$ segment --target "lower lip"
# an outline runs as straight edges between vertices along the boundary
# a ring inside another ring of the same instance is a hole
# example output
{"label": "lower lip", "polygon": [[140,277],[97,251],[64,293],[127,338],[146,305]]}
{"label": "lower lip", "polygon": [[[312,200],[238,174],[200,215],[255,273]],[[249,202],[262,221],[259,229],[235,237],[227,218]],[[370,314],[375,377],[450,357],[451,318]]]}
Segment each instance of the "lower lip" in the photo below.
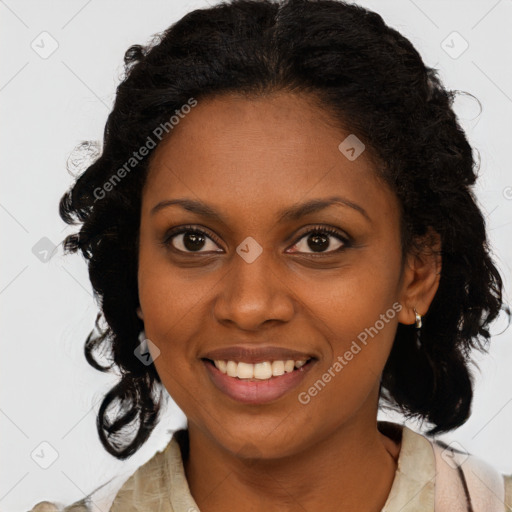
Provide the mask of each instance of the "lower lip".
{"label": "lower lip", "polygon": [[231,377],[217,369],[214,364],[207,360],[202,360],[209,374],[210,378],[216,387],[234,400],[248,404],[261,404],[271,402],[279,398],[297,386],[304,378],[316,361],[315,359],[310,359],[304,366],[289,373],[286,373],[280,376],[274,376],[266,380],[254,380],[240,379],[236,377]]}

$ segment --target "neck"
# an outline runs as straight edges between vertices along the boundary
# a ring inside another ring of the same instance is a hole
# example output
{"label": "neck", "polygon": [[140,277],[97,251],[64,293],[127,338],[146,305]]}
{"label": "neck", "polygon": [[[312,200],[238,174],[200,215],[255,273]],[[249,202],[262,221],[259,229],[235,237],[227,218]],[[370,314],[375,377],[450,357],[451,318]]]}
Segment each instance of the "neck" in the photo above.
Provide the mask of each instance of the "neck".
{"label": "neck", "polygon": [[376,421],[357,422],[345,424],[328,436],[292,456],[269,459],[241,459],[212,441],[193,425],[189,423],[189,455],[183,460],[190,491],[202,512],[217,512],[236,509],[272,512],[276,511],[319,510],[326,511],[353,510],[380,511],[386,502],[395,476],[400,444],[379,432]]}

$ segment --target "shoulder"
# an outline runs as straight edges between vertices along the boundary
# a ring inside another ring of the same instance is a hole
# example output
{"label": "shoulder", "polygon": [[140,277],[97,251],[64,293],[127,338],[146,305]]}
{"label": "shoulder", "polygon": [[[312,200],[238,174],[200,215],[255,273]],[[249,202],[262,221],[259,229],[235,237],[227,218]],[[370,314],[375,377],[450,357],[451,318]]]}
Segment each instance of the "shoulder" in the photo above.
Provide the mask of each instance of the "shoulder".
{"label": "shoulder", "polygon": [[[80,512],[92,512],[98,510],[97,504],[101,504],[101,510],[112,512],[128,512],[144,510],[157,510],[161,512],[172,512],[176,509],[183,509],[182,504],[186,504],[185,511],[196,506],[190,494],[184,471],[180,445],[177,440],[185,438],[183,432],[177,431],[165,447],[157,452],[130,475],[118,476],[98,488],[83,499],[66,506],[57,502],[43,501],[36,504],[29,512],[63,512],[67,511]],[[109,488],[99,490],[114,480],[118,481],[122,479],[123,484],[115,486],[119,490],[112,494]]]}
{"label": "shoulder", "polygon": [[505,502],[506,506],[510,508],[511,511],[512,509],[512,474],[507,474],[509,475],[503,475],[504,477],[505,493]]}
{"label": "shoulder", "polygon": [[28,512],[58,512],[60,509],[59,505],[55,503],[47,501],[43,501],[38,503]]}
{"label": "shoulder", "polygon": [[460,510],[472,510],[468,507],[470,503],[474,511],[499,512],[512,511],[512,475],[503,474],[483,459],[465,451],[458,443],[452,443],[448,445],[442,441],[429,439],[434,452],[436,467],[436,509],[457,511],[459,509],[453,508],[455,503],[461,504]]}
{"label": "shoulder", "polygon": [[189,491],[184,471],[182,454],[179,440],[183,438],[183,431],[177,430],[164,448],[158,451],[145,463],[138,468],[126,481],[116,495],[109,512],[135,512],[141,510],[157,510],[161,512],[172,512],[176,509],[191,509],[191,505],[183,508],[182,504],[189,501]]}
{"label": "shoulder", "polygon": [[503,474],[484,460],[468,452],[457,442],[453,442],[448,445],[439,439],[415,431],[401,424],[402,436],[397,472],[386,506],[388,511],[441,512],[512,512],[512,475]]}
{"label": "shoulder", "polygon": [[163,450],[158,451],[146,462],[137,469],[124,483],[115,496],[110,512],[126,512],[129,510],[138,510],[137,505],[142,506],[141,510],[160,510],[161,502],[167,494],[169,480],[167,466],[167,457],[172,445],[168,444]]}
{"label": "shoulder", "polygon": [[[69,506],[66,507],[64,504],[56,502],[45,501],[41,501],[35,505],[27,512],[62,512],[65,510],[69,510]],[[86,504],[87,503],[82,500],[71,504],[73,512],[92,512],[92,508]]]}
{"label": "shoulder", "polygon": [[135,471],[125,483],[116,496],[109,512],[138,512],[142,510],[157,510],[161,512],[172,512],[180,510],[198,510],[198,507],[190,492],[184,468],[184,459],[188,452],[188,432],[185,428],[174,432],[171,439],[165,448],[157,453],[149,460]]}
{"label": "shoulder", "polygon": [[127,478],[127,473],[121,473],[97,487],[91,492],[81,499],[72,503],[65,504],[55,501],[40,501],[27,512],[95,512],[99,510],[105,512],[109,511],[113,500],[115,492]]}

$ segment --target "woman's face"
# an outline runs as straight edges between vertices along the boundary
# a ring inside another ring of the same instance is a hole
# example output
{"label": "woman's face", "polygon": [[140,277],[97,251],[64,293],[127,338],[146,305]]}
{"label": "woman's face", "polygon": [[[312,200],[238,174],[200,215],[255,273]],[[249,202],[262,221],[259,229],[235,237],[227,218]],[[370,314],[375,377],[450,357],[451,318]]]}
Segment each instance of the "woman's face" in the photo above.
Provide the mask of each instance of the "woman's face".
{"label": "woman's face", "polygon": [[[307,96],[284,93],[253,100],[229,95],[201,101],[175,125],[170,136],[155,151],[143,193],[138,280],[141,315],[156,367],[164,386],[188,418],[189,425],[233,453],[240,453],[255,445],[263,458],[293,454],[330,435],[344,425],[375,429],[380,376],[391,349],[398,321],[413,323],[413,305],[421,312],[422,303],[411,302],[413,275],[406,265],[402,275],[398,201],[393,193],[377,179],[367,154],[353,137],[338,147],[350,135],[325,122],[325,113],[314,107]],[[259,362],[257,377],[250,382],[223,374],[204,359],[210,352],[237,346],[250,349],[222,357],[232,358],[231,371],[254,371],[254,367],[237,362]],[[289,354],[257,352],[270,346],[299,352],[312,359],[306,366],[269,379],[264,377],[271,366],[279,374]],[[329,201],[336,196],[341,200],[323,208],[306,208],[300,216],[282,215],[283,211],[314,201]],[[174,204],[153,209],[163,201],[198,201],[218,215],[212,216]],[[204,234],[187,232],[168,237],[171,229],[185,226],[201,230]]]}

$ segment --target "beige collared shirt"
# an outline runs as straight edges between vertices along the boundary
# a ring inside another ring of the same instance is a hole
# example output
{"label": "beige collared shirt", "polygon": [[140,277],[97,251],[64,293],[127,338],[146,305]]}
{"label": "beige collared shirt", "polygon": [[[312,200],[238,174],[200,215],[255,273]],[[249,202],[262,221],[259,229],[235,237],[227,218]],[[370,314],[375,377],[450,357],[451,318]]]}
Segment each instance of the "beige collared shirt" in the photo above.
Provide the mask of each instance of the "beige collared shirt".
{"label": "beige collared shirt", "polygon": [[[503,475],[481,460],[471,455],[452,451],[405,426],[389,422],[378,422],[380,431],[401,442],[394,481],[382,512],[462,512],[470,510],[467,503],[469,493],[473,512],[512,512],[512,475]],[[159,451],[128,478],[111,501],[110,512],[201,512],[190,492],[184,469],[181,449],[178,441],[186,432],[181,430],[179,434],[174,436],[163,450]],[[81,501],[83,508],[71,508],[74,504],[65,510],[76,512],[94,510]],[[38,512],[51,509],[38,508],[39,503],[29,512]],[[460,467],[464,473],[464,483],[460,476]]]}

